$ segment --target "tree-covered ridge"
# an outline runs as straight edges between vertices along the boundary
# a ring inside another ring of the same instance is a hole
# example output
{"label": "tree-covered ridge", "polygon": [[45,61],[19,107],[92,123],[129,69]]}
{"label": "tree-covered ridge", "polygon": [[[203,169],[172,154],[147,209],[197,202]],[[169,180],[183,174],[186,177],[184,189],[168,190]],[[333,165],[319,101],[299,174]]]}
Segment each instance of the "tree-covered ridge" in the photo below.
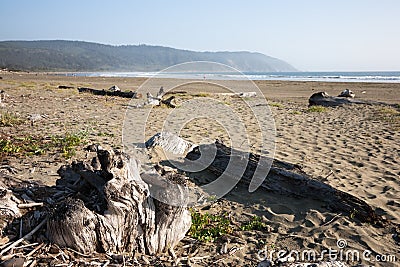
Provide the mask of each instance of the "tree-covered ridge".
{"label": "tree-covered ridge", "polygon": [[115,46],[78,41],[70,41],[57,40],[53,41],[6,41],[0,42],[0,68],[4,68],[34,71],[157,71],[176,64],[191,61],[213,61],[229,65],[242,71],[265,72],[284,72],[295,71],[295,68],[283,61],[260,53],[244,52],[198,52],[159,46],[137,45],[131,45]]}

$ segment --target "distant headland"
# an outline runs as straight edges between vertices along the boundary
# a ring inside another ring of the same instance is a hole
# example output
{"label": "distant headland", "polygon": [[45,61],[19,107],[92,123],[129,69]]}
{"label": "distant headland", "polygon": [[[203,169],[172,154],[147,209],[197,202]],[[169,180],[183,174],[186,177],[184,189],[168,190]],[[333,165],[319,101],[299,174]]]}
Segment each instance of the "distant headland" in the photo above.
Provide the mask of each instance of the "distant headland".
{"label": "distant headland", "polygon": [[293,66],[282,60],[259,53],[243,51],[233,52],[201,52],[177,49],[168,47],[144,45],[123,45],[117,46],[95,43],[79,41],[53,40],[42,40],[38,41],[0,41],[0,68],[15,69],[29,71],[158,71],[173,65],[190,61],[211,61],[225,64],[244,72],[288,72],[297,71]]}

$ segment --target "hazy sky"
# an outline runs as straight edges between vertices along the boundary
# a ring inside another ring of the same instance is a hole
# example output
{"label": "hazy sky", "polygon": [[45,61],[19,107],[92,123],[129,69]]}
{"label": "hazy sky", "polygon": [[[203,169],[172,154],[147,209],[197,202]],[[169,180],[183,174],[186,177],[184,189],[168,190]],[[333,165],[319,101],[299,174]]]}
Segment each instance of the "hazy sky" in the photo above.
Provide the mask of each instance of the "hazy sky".
{"label": "hazy sky", "polygon": [[251,1],[220,0],[176,1],[172,0],[156,1],[112,0],[108,1],[70,0],[66,1],[56,0],[0,0],[0,16],[2,23],[0,27],[0,40],[20,40],[61,39],[90,41],[108,44],[142,44],[159,45],[199,51],[233,51],[242,50],[259,52],[285,60],[300,70],[308,71],[395,70],[400,71],[400,0],[292,0],[259,0]]}

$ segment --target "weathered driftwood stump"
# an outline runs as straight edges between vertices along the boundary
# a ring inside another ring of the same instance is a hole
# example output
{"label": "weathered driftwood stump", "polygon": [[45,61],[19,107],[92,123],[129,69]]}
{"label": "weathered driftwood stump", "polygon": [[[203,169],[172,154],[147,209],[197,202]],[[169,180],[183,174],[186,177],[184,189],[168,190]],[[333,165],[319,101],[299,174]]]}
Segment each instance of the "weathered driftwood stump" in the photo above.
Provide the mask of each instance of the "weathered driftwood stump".
{"label": "weathered driftwood stump", "polygon": [[[164,253],[168,248],[173,248],[185,235],[191,224],[191,216],[187,208],[171,206],[150,197],[150,186],[144,182],[140,176],[138,163],[123,153],[104,150],[98,150],[97,157],[92,160],[92,164],[81,162],[62,167],[59,172],[62,178],[58,181],[58,186],[64,186],[75,191],[75,196],[67,199],[55,207],[48,220],[47,229],[48,238],[59,246],[72,248],[83,253],[89,253],[94,251],[116,253],[137,251],[148,254]],[[174,197],[166,188],[164,193],[166,197]]]}

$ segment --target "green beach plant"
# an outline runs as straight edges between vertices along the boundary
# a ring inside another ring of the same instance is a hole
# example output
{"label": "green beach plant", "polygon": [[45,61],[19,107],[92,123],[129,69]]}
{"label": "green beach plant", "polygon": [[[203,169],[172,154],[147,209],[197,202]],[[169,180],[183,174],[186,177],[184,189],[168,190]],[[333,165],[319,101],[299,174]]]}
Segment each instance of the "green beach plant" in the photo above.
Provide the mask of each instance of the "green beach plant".
{"label": "green beach plant", "polygon": [[37,84],[34,82],[22,82],[21,84],[20,82],[20,87],[28,88],[32,88],[31,89],[36,87]]}
{"label": "green beach plant", "polygon": [[49,144],[44,141],[42,137],[36,136],[32,136],[17,136],[12,137],[0,136],[0,157],[1,161],[10,156],[22,156],[39,155],[45,153],[48,149]]}
{"label": "green beach plant", "polygon": [[384,107],[379,110],[379,112],[383,115],[400,115],[400,111],[399,111],[394,107]]}
{"label": "green beach plant", "polygon": [[395,106],[393,107],[384,107],[380,108],[376,114],[375,113],[375,118],[377,118],[380,120],[390,124],[391,127],[395,130],[399,130],[400,128],[400,110]]}
{"label": "green beach plant", "polygon": [[17,114],[9,112],[2,112],[0,115],[0,127],[6,127],[13,126],[21,124],[25,122],[25,120],[19,117]]}
{"label": "green beach plant", "polygon": [[259,231],[263,230],[267,228],[267,224],[266,224],[263,222],[261,217],[257,216],[253,216],[249,222],[243,224],[240,228],[242,230],[246,231],[255,230],[259,230]]}
{"label": "green beach plant", "polygon": [[233,224],[232,226],[231,221],[226,214],[220,215],[215,215],[207,213],[203,213],[203,214],[193,210],[191,210],[192,220],[192,225],[188,233],[192,237],[198,240],[206,242],[214,242],[216,238],[223,236],[223,235],[232,233],[234,229]]}
{"label": "green beach plant", "polygon": [[11,140],[2,138],[0,138],[0,152],[3,156],[3,154],[12,153],[12,154],[17,153],[21,150],[21,147],[15,144]]}
{"label": "green beach plant", "polygon": [[96,136],[103,137],[115,137],[114,133],[106,132],[100,132],[96,134],[98,135]]}
{"label": "green beach plant", "polygon": [[82,144],[85,144],[88,136],[88,132],[86,131],[80,131],[82,132],[74,133],[67,133],[63,136],[53,137],[53,144],[62,154],[65,158],[70,158],[76,154],[76,147]]}
{"label": "green beach plant", "polygon": [[210,94],[202,92],[198,93],[197,93],[192,96],[196,97],[210,97]]}
{"label": "green beach plant", "polygon": [[276,102],[269,102],[269,104],[268,102],[269,106],[280,108],[284,108],[284,105],[280,103]]}
{"label": "green beach plant", "polygon": [[263,222],[261,217],[257,216],[253,216],[250,220],[240,225],[233,223],[229,216],[225,213],[221,215],[212,214],[205,212],[206,213],[201,213],[192,209],[191,211],[192,219],[192,224],[190,230],[188,231],[188,235],[200,241],[207,242],[214,242],[218,238],[228,234],[231,234],[235,231],[251,231],[255,230],[260,231],[267,229],[268,225],[264,222]]}
{"label": "green beach plant", "polygon": [[307,112],[316,112],[320,113],[322,112],[326,112],[327,110],[326,108],[322,106],[316,105],[317,106],[312,106],[308,108]]}
{"label": "green beach plant", "polygon": [[18,136],[0,136],[0,161],[2,161],[8,157],[24,157],[34,155],[41,155],[51,151],[56,151],[60,152],[62,156],[66,158],[70,158],[75,155],[76,151],[76,147],[86,143],[87,133],[85,132],[80,132],[76,133],[66,133],[65,135],[59,136],[48,137],[28,135]]}

